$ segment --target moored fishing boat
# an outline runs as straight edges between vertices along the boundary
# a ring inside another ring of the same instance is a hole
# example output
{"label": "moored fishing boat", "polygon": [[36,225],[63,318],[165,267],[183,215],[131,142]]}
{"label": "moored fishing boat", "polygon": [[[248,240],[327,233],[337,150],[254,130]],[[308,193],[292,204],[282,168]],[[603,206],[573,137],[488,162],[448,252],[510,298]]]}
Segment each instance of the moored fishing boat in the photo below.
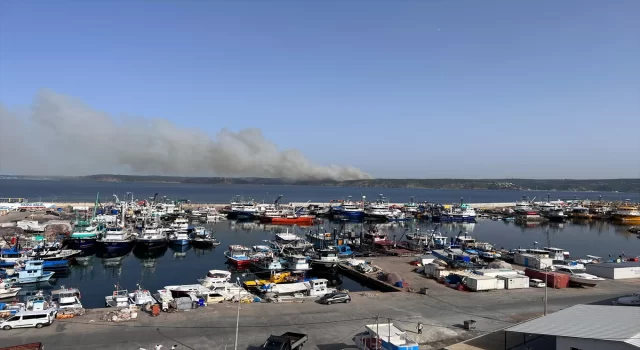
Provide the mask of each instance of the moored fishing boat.
{"label": "moored fishing boat", "polygon": [[206,276],[202,279],[198,279],[198,282],[205,287],[210,288],[230,281],[231,277],[231,272],[223,270],[209,270]]}
{"label": "moored fishing boat", "polygon": [[230,263],[238,267],[247,267],[253,262],[253,258],[249,255],[250,249],[244,246],[240,245],[229,245],[229,249],[223,253]]}
{"label": "moored fishing boat", "polygon": [[19,287],[13,287],[11,284],[0,279],[0,299],[4,299],[11,298],[15,297],[19,292],[22,289]]}
{"label": "moored fishing boat", "polygon": [[166,247],[167,243],[167,237],[164,231],[157,229],[153,228],[145,228],[135,239],[136,249],[143,247],[147,249],[160,249]]}
{"label": "moored fishing boat", "polygon": [[331,271],[336,269],[339,261],[338,255],[338,251],[332,248],[323,249],[317,250],[311,258],[310,263],[312,269],[316,270],[327,271]]}
{"label": "moored fishing boat", "polygon": [[102,230],[102,225],[93,226],[91,223],[95,219],[99,201],[99,192],[96,196],[92,217],[89,219],[81,220],[78,215],[74,223],[72,231],[69,236],[66,237],[64,241],[64,245],[72,249],[77,249],[84,250],[92,248],[95,246],[98,235]]}
{"label": "moored fishing boat", "polygon": [[363,207],[356,203],[352,201],[350,195],[347,200],[340,202],[336,205],[333,205],[333,201],[331,201],[331,205],[329,211],[329,215],[336,219],[352,220],[357,221],[362,220],[365,215]]}
{"label": "moored fishing boat", "polygon": [[289,214],[283,216],[271,218],[271,224],[285,224],[294,225],[292,224],[301,225],[312,225],[315,217],[308,215]]}
{"label": "moored fishing boat", "polygon": [[43,264],[43,260],[28,260],[16,268],[14,274],[7,277],[4,281],[5,283],[16,284],[27,284],[43,282],[48,281],[54,274],[54,272],[48,271],[44,271]]}
{"label": "moored fishing boat", "polygon": [[640,224],[640,211],[637,207],[629,205],[624,205],[616,208],[613,213],[612,218],[616,221],[627,224]]}
{"label": "moored fishing boat", "polygon": [[81,296],[80,291],[76,288],[66,288],[65,286],[61,286],[61,288],[51,291],[51,300],[57,305],[58,311],[69,309],[82,309],[83,306],[80,300]]}
{"label": "moored fishing boat", "polygon": [[135,242],[135,236],[132,232],[121,227],[107,227],[104,232],[100,233],[96,241],[96,244],[99,248],[107,250],[126,250],[131,248]]}
{"label": "moored fishing boat", "polygon": [[191,240],[188,233],[185,231],[175,231],[171,233],[168,235],[169,244],[174,245],[181,245],[181,246],[190,244]]}

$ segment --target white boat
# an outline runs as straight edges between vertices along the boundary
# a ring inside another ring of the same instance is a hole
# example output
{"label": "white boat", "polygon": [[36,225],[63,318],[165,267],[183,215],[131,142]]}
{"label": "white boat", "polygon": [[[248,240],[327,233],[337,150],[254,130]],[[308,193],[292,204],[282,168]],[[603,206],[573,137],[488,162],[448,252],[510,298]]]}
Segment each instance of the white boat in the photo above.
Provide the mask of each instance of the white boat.
{"label": "white boat", "polygon": [[187,245],[189,244],[191,240],[187,232],[185,231],[177,231],[170,233],[168,237],[170,245]]}
{"label": "white boat", "polygon": [[550,258],[554,260],[563,260],[570,255],[569,252],[565,252],[563,249],[554,247],[543,247],[543,250],[547,251]]}
{"label": "white boat", "polygon": [[337,291],[333,288],[328,288],[328,279],[316,279],[304,282],[288,283],[278,284],[272,283],[261,286],[260,291],[267,293],[272,293],[272,296],[294,295],[299,294],[312,297],[318,297]]}
{"label": "white boat", "polygon": [[66,309],[79,309],[83,308],[81,301],[80,302],[81,295],[80,291],[76,288],[66,288],[63,286],[59,289],[51,291],[52,301],[56,303],[58,308],[58,311]]}
{"label": "white boat", "polygon": [[295,271],[305,271],[310,269],[310,267],[306,256],[300,255],[293,255],[288,257],[287,258],[287,264],[286,262],[287,269]]}
{"label": "white boat", "polygon": [[617,300],[613,302],[615,305],[634,306],[640,306],[640,293],[635,293],[630,296],[621,297],[617,299]]}
{"label": "white boat", "polygon": [[370,324],[365,326],[365,332],[360,333],[355,335],[353,339],[358,349],[365,350],[419,350],[419,346],[417,342],[409,338],[406,332],[399,329],[392,323],[381,323],[377,324]]}
{"label": "white boat", "polygon": [[301,238],[294,234],[287,231],[286,233],[279,233],[275,235],[276,241],[276,242],[285,244],[294,242],[300,240]]}
{"label": "white boat", "polygon": [[179,231],[180,230],[188,230],[189,226],[189,224],[188,219],[184,218],[177,218],[171,223],[170,228],[173,230]]}
{"label": "white boat", "polygon": [[12,287],[10,283],[5,283],[0,280],[0,299],[12,298],[16,296],[21,289],[20,287]]}
{"label": "white boat", "polygon": [[200,295],[207,295],[213,292],[211,289],[199,284],[194,284],[190,285],[183,285],[165,286],[163,289],[170,292],[172,298],[177,298],[187,296],[193,301],[198,301]]}
{"label": "white boat", "polygon": [[105,296],[105,303],[107,307],[127,307],[131,305],[128,292],[129,291],[120,289],[119,285],[116,285],[116,290],[109,296]]}
{"label": "white boat", "polygon": [[129,303],[135,305],[155,304],[156,300],[151,294],[149,290],[143,290],[139,284],[138,287],[133,293],[128,293]]}
{"label": "white boat", "polygon": [[572,283],[584,286],[594,287],[600,282],[605,279],[587,273],[583,264],[572,264],[570,265],[553,265],[553,270],[556,272],[569,275],[570,281]]}
{"label": "white boat", "polygon": [[221,285],[225,283],[230,281],[231,277],[231,272],[223,270],[209,270],[205,278],[203,279],[198,279],[198,282],[203,286],[210,288],[217,285]]}
{"label": "white boat", "polygon": [[311,267],[315,269],[325,270],[329,270],[334,269],[337,267],[339,261],[338,254],[339,252],[335,249],[319,249],[314,255],[311,259]]}
{"label": "white boat", "polygon": [[224,300],[236,300],[234,301],[240,300],[248,296],[253,296],[246,289],[236,283],[225,282],[225,283],[213,286],[211,289],[214,292],[222,296],[223,296]]}

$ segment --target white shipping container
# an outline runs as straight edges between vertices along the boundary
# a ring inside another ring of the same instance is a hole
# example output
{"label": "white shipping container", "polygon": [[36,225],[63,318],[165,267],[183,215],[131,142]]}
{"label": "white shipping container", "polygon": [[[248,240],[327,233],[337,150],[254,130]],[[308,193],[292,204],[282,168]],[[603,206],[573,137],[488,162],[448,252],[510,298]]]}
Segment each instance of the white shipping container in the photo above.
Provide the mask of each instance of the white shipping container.
{"label": "white shipping container", "polygon": [[498,279],[503,281],[506,289],[516,289],[529,288],[529,277],[520,275],[505,275],[507,276],[499,275]]}
{"label": "white shipping container", "polygon": [[501,289],[504,289],[504,282],[502,281],[499,282],[497,278],[486,276],[470,276],[465,279],[465,283],[468,288],[474,291],[483,291],[499,289],[498,288],[499,283],[502,287]]}
{"label": "white shipping container", "polygon": [[481,269],[473,271],[479,275],[492,277],[496,277],[500,275],[506,276],[509,275],[516,275],[517,271],[516,270],[508,269]]}
{"label": "white shipping container", "polygon": [[623,262],[619,263],[612,263],[590,264],[586,264],[586,272],[594,275],[600,277],[611,279],[627,279],[640,278],[640,263],[636,262]]}
{"label": "white shipping container", "polygon": [[524,266],[539,269],[544,269],[553,265],[553,259],[546,257],[540,257],[536,255],[530,254],[515,254],[514,259],[514,263]]}

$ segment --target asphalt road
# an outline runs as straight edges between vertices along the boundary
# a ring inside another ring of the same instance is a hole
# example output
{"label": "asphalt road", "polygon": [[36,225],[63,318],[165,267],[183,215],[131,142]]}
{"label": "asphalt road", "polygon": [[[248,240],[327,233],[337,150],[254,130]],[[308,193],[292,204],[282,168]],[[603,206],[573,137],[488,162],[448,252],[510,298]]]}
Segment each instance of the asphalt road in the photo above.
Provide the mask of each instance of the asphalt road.
{"label": "asphalt road", "polygon": [[[238,349],[251,349],[262,344],[269,334],[277,334],[289,331],[307,333],[310,339],[305,345],[305,349],[336,350],[354,347],[352,339],[355,334],[364,330],[364,324],[374,324],[377,315],[381,323],[390,321],[404,329],[426,349],[446,345],[481,334],[494,331],[541,314],[543,310],[543,289],[532,289],[470,293],[451,290],[434,282],[428,295],[409,293],[353,293],[351,304],[321,305],[311,301],[292,304],[241,304]],[[52,326],[41,329],[18,329],[0,332],[0,347],[39,341],[44,343],[47,350],[66,349],[154,349],[154,345],[161,344],[165,350],[176,344],[179,349],[233,349],[235,340],[237,304],[217,304],[206,308],[171,314],[163,313],[155,319],[141,312],[137,320],[118,323],[99,321],[105,310],[92,310],[83,316],[67,320],[56,320]],[[596,288],[586,289],[549,290],[549,313],[575,304],[599,302],[609,305],[612,298],[630,294],[640,289],[640,282],[620,282],[609,281]],[[461,329],[463,320],[476,319],[477,331],[471,332]],[[418,321],[425,325],[424,333],[419,336],[414,332]]]}

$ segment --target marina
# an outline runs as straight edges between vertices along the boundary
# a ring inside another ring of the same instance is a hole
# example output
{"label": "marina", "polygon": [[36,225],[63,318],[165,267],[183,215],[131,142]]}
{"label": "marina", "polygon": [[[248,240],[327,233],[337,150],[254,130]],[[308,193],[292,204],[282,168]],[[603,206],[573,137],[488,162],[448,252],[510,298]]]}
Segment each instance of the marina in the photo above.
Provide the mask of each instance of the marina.
{"label": "marina", "polygon": [[[132,195],[124,201],[98,202],[84,207],[62,204],[52,207],[58,218],[68,217],[72,223],[57,236],[49,225],[44,211],[29,212],[13,211],[1,217],[5,245],[2,254],[7,283],[1,293],[11,300],[28,302],[33,295],[40,295],[57,308],[59,323],[65,318],[85,317],[105,307],[110,309],[106,317],[119,322],[163,312],[177,312],[233,302],[260,304],[278,303],[293,304],[348,296],[348,302],[369,302],[357,296],[372,293],[428,294],[437,293],[455,299],[460,291],[510,293],[546,285],[570,296],[576,288],[590,288],[632,306],[635,288],[623,279],[633,278],[640,250],[640,241],[630,225],[619,219],[620,206],[627,217],[634,214],[635,203],[567,200],[550,205],[548,201],[521,200],[477,209],[477,204],[462,202],[447,204],[419,202],[409,198],[407,207],[391,203],[381,195],[371,203],[351,200],[325,203],[280,203],[282,195],[272,204],[258,205],[244,200],[225,204],[195,204],[185,201],[157,201],[157,194],[147,200],[135,200]],[[378,344],[384,346],[413,348],[419,343],[401,322],[378,324],[396,333],[399,337]],[[361,348],[376,348],[370,323],[363,323],[364,330],[354,344]],[[12,223],[26,216],[40,229],[32,232]],[[10,269],[16,262],[29,266],[29,275]],[[561,220],[549,216],[559,208],[569,214]],[[289,221],[272,220],[279,215],[306,219]]]}

